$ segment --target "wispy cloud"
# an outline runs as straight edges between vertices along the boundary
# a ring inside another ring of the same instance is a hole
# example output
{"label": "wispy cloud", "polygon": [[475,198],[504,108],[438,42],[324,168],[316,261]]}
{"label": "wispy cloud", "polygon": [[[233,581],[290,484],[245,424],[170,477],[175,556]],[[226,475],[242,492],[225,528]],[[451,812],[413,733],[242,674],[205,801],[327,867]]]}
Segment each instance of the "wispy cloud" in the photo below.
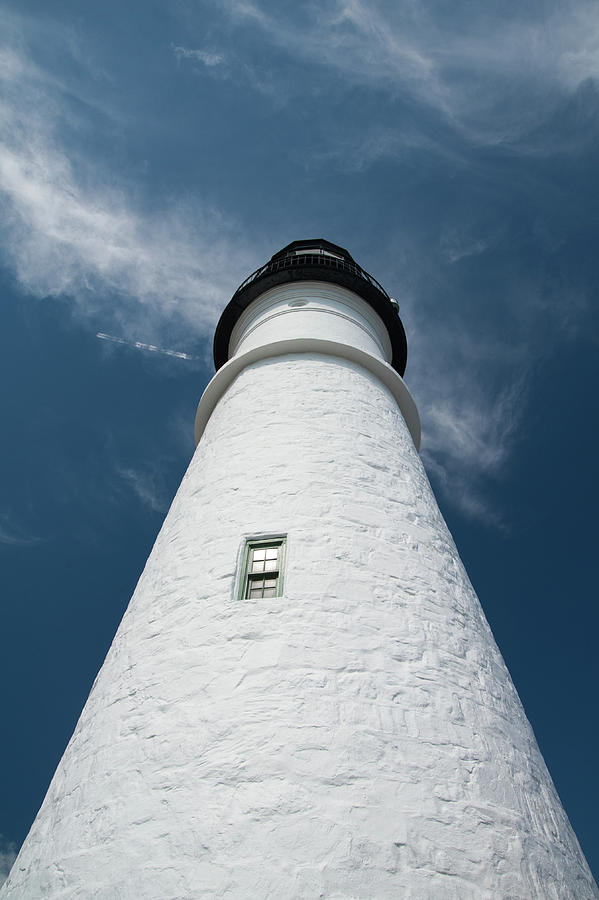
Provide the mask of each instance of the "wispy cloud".
{"label": "wispy cloud", "polygon": [[17,852],[16,844],[14,842],[6,840],[3,835],[0,834],[0,886],[4,883],[16,858]]}
{"label": "wispy cloud", "polygon": [[491,238],[476,236],[459,231],[457,228],[446,229],[441,238],[440,245],[442,255],[451,263],[456,263],[463,259],[483,253],[489,248],[492,242]]}
{"label": "wispy cloud", "polygon": [[153,469],[147,466],[142,470],[141,468],[118,466],[116,472],[123,482],[134,494],[143,505],[156,512],[165,513],[168,509],[170,499],[157,469]]}
{"label": "wispy cloud", "polygon": [[442,380],[442,373],[436,372],[440,380],[438,397],[431,396],[433,391],[425,391],[420,410],[424,425],[422,457],[426,467],[447,500],[467,515],[494,526],[506,527],[497,508],[487,500],[485,487],[490,479],[499,481],[509,463],[524,411],[527,386],[526,373],[493,396],[488,384],[484,389],[467,378]]}
{"label": "wispy cloud", "polygon": [[321,167],[331,167],[349,173],[363,172],[376,163],[389,159],[399,162],[409,157],[415,151],[428,151],[448,157],[450,153],[446,148],[442,150],[435,141],[426,135],[416,125],[404,123],[399,127],[391,128],[388,123],[382,124],[376,122],[368,125],[363,133],[356,134],[352,131],[347,134],[332,136],[328,134],[325,146],[296,158],[308,170]]}
{"label": "wispy cloud", "polygon": [[[216,79],[230,81],[239,86],[249,87],[258,94],[268,98],[276,106],[282,106],[288,99],[292,92],[276,72],[262,59],[257,65],[236,52],[226,52],[172,45],[172,50],[179,63],[186,61],[191,64],[192,70],[205,73]],[[195,64],[201,63],[201,69]]]}
{"label": "wispy cloud", "polygon": [[99,339],[131,347],[135,349],[140,349],[157,353],[172,357],[188,360],[194,360],[199,358],[184,352],[161,348],[156,346],[138,341],[129,340],[100,332],[95,335]]}
{"label": "wispy cloud", "polygon": [[12,546],[25,546],[39,543],[41,539],[37,536],[30,533],[18,523],[15,520],[9,513],[0,513],[0,544]]}
{"label": "wispy cloud", "polygon": [[230,19],[241,26],[259,29],[263,38],[292,57],[329,70],[332,75],[350,85],[364,85],[387,92],[392,97],[408,98],[435,112],[449,125],[469,140],[481,144],[510,144],[535,152],[556,152],[531,138],[535,130],[554,114],[562,98],[575,91],[585,80],[599,78],[599,6],[591,0],[513,7],[509,14],[500,6],[495,12],[487,3],[444,11],[418,0],[366,2],[362,0],[333,0],[313,6],[290,25],[285,16],[266,4],[230,0],[226,7]]}
{"label": "wispy cloud", "polygon": [[246,245],[233,222],[214,209],[203,206],[197,197],[195,202],[181,200],[155,213],[142,212],[134,200],[135,192],[126,182],[121,183],[94,158],[78,151],[76,140],[67,148],[67,136],[80,126],[55,81],[22,53],[4,47],[0,49],[0,71],[6,91],[0,110],[0,190],[6,203],[2,233],[3,250],[25,292],[43,296],[64,294],[75,298],[83,312],[109,311],[128,333],[140,319],[156,319],[158,332],[160,322],[179,316],[198,333],[209,331],[235,283],[250,266]]}
{"label": "wispy cloud", "polygon": [[204,49],[191,49],[180,46],[173,45],[172,49],[178,59],[191,59],[202,63],[209,68],[220,65],[225,62],[225,58],[224,54]]}

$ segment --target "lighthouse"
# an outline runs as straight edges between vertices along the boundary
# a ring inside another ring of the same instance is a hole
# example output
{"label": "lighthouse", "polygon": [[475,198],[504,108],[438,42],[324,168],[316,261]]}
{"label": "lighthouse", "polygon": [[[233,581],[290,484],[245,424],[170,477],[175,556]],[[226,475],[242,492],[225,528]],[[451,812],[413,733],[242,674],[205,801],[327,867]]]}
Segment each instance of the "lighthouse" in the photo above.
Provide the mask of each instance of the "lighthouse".
{"label": "lighthouse", "polygon": [[341,898],[585,900],[599,895],[498,649],[439,509],[419,457],[419,414],[403,379],[407,355],[406,337],[395,300],[343,248],[324,240],[293,241],[241,284],[220,318],[213,343],[216,372],[200,400],[195,423],[197,447],[48,792],[0,897],[120,900]]}

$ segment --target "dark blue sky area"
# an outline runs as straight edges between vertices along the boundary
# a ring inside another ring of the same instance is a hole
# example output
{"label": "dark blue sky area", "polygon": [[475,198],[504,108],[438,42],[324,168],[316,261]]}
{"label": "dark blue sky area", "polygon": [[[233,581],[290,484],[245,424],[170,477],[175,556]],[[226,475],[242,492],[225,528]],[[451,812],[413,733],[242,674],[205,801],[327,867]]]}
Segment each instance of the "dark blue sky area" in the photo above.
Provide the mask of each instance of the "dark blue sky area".
{"label": "dark blue sky area", "polygon": [[1,409],[0,570],[4,644],[0,667],[6,694],[7,737],[0,746],[0,878],[28,831],[192,452],[194,407],[211,374],[211,339],[215,321],[240,280],[290,240],[320,235],[344,246],[399,300],[410,347],[406,378],[423,418],[423,461],[590,865],[599,873],[597,734],[596,464],[599,252],[597,248],[599,103],[598,4],[583,1],[494,4],[330,1],[312,5],[255,2],[26,2],[2,4],[0,156]]}

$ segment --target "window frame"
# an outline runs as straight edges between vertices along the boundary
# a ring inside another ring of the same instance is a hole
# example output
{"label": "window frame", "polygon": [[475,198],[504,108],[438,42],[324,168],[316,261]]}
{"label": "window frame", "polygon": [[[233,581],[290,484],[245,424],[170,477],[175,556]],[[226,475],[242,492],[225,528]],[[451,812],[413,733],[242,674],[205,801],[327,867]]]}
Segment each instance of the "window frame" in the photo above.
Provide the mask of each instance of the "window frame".
{"label": "window frame", "polygon": [[[240,571],[240,576],[238,592],[238,599],[244,601],[270,600],[282,597],[284,590],[284,572],[287,535],[273,535],[246,539],[244,547]],[[250,572],[250,562],[252,558],[252,551],[259,549],[271,549],[275,547],[278,549],[278,567],[273,574],[276,579],[275,594],[271,597],[249,597],[251,580],[257,581],[260,577],[264,578],[268,576],[273,577],[270,572],[254,573]],[[258,576],[252,579],[252,575]]]}

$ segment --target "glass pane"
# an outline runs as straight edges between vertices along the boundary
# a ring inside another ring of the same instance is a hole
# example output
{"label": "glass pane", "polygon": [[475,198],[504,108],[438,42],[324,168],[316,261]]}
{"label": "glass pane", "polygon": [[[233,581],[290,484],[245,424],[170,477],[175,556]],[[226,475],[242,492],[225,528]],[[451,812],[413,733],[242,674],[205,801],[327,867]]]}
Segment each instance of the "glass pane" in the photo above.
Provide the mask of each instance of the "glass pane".
{"label": "glass pane", "polygon": [[264,570],[268,572],[271,571],[276,571],[277,569],[277,560],[275,559],[267,559],[265,562]]}
{"label": "glass pane", "polygon": [[266,551],[266,559],[273,560],[271,559],[276,559],[278,555],[278,549],[279,548],[276,547],[272,548],[267,548]]}
{"label": "glass pane", "polygon": [[253,559],[256,560],[264,560],[266,551],[265,548],[261,548],[263,549],[254,549],[253,552]]}
{"label": "glass pane", "polygon": [[276,592],[275,588],[265,588],[264,591],[263,596],[266,597],[272,597],[276,596]]}
{"label": "glass pane", "polygon": [[250,598],[254,598],[263,596],[262,595],[262,587],[252,587],[249,594]]}
{"label": "glass pane", "polygon": [[263,572],[264,570],[264,565],[265,565],[264,561],[254,561],[252,565],[252,570],[251,568],[252,573]]}

